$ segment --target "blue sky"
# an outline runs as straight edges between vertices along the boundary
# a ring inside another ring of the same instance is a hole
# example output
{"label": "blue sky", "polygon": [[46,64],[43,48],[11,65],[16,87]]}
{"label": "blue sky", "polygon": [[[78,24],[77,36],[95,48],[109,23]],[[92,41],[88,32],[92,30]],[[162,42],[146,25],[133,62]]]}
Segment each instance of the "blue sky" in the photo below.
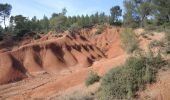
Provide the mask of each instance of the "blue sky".
{"label": "blue sky", "polygon": [[4,3],[8,3],[11,4],[13,8],[12,11],[11,15],[16,15],[21,14],[25,16],[30,18],[34,16],[38,16],[36,17],[41,18],[45,15],[49,17],[50,17],[53,12],[61,12],[62,8],[66,8],[68,12],[67,11],[67,15],[71,16],[75,15],[90,14],[94,13],[98,11],[99,12],[104,12],[107,14],[111,13],[110,12],[110,8],[116,5],[120,5],[123,10],[123,0],[1,0],[3,4]]}

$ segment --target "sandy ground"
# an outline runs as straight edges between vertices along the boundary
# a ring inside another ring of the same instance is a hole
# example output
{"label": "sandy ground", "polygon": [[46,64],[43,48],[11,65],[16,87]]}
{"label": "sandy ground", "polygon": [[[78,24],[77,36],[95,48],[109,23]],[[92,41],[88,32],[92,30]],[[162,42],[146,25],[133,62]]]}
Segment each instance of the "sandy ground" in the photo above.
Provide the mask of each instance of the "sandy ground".
{"label": "sandy ground", "polygon": [[147,100],[145,99],[150,100],[170,100],[170,70],[168,69],[169,70],[160,71],[158,75],[157,82],[151,85],[147,86],[146,90],[141,93],[141,98],[143,98],[143,100]]}

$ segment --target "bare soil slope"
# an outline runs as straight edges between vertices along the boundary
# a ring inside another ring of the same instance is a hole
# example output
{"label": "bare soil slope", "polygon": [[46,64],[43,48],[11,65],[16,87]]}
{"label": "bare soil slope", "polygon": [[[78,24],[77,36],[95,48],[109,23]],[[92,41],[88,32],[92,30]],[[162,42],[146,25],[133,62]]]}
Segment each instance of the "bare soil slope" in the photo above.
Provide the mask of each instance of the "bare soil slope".
{"label": "bare soil slope", "polygon": [[103,51],[108,58],[111,58],[116,57],[122,54],[123,52],[124,54],[124,51],[121,46],[121,42],[119,34],[115,34],[113,33],[118,33],[122,30],[121,29],[120,27],[106,26],[105,27],[103,33],[98,35],[94,34],[97,32],[97,29],[91,29],[93,30],[85,29],[81,31],[81,35],[85,37],[90,41]]}
{"label": "bare soil slope", "polygon": [[19,80],[25,78],[24,80],[17,82],[0,86],[0,98],[17,99],[23,99],[40,98],[49,97],[53,95],[57,95],[60,92],[83,83],[86,78],[89,71],[93,70],[97,71],[100,75],[103,74],[111,68],[118,65],[123,63],[126,58],[126,54],[122,49],[120,40],[119,36],[119,32],[120,28],[112,27],[106,27],[103,33],[99,35],[95,35],[94,32],[97,30],[95,29],[88,30],[87,34],[86,33],[87,30],[85,30],[78,35],[73,36],[67,35],[54,36],[50,33],[44,36],[40,39],[26,44],[26,45],[21,46],[17,49],[0,54],[2,56],[0,59],[0,72],[1,70],[0,80],[1,84],[16,80]]}
{"label": "bare soil slope", "polygon": [[85,38],[79,35],[75,36],[72,36],[66,35],[64,36],[59,38],[43,41],[32,43],[25,45],[24,45],[19,48],[15,50],[5,52],[0,54],[1,58],[0,59],[0,84],[8,83],[8,82],[22,79],[29,76],[29,75],[33,76],[40,72],[46,72],[51,74],[55,74],[61,70],[70,68],[71,66],[75,66],[79,65],[81,67],[87,67],[91,66],[93,62],[102,58],[105,58],[105,56],[96,46],[92,44]]}

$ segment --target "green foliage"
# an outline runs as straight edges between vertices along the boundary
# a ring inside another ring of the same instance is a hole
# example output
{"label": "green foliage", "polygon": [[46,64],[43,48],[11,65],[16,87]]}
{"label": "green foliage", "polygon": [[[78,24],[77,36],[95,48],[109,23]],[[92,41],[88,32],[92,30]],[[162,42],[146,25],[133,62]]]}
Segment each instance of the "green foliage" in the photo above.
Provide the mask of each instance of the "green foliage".
{"label": "green foliage", "polygon": [[139,24],[143,27],[146,21],[147,21],[147,17],[148,17],[152,10],[151,6],[150,5],[151,1],[150,3],[150,0],[146,0],[142,2],[141,2],[139,6],[137,8],[137,12],[139,13],[140,21],[141,19],[141,24]]}
{"label": "green foliage", "polygon": [[[37,19],[36,16],[30,19],[27,17],[25,17],[22,15],[11,16],[10,19],[9,26],[5,29],[9,29],[4,33],[12,33],[9,35],[14,36],[15,39],[20,40],[24,35],[30,33],[28,32],[42,33],[46,33],[50,30],[52,30],[58,33],[63,32],[69,29],[70,33],[77,33],[77,31],[81,28],[90,28],[95,25],[98,24],[102,24],[109,23],[109,16],[104,13],[98,13],[98,12],[89,16],[90,15],[83,16],[85,15],[79,16],[66,16],[67,11],[65,8],[59,13],[53,13],[50,19],[45,16],[44,15],[43,19]],[[101,33],[103,29],[101,28],[99,30]],[[10,10],[9,8],[9,12],[10,14]],[[0,13],[2,13],[1,11]]]}
{"label": "green foliage", "polygon": [[122,8],[121,10],[120,6],[115,6],[111,8],[110,11],[111,15],[110,20],[110,24],[114,24],[113,25],[119,22],[119,17],[122,16]]}
{"label": "green foliage", "polygon": [[10,15],[12,8],[12,6],[11,5],[6,3],[7,4],[1,4],[0,2],[0,19],[3,20],[5,28],[6,30],[6,20]]}
{"label": "green foliage", "polygon": [[165,31],[165,36],[168,41],[170,41],[170,30],[168,29],[166,30]]}
{"label": "green foliage", "polygon": [[49,21],[48,17],[44,16],[43,19],[42,18],[39,22],[40,28],[42,31],[42,32],[47,33],[49,30]]}
{"label": "green foliage", "polygon": [[106,26],[103,25],[99,25],[97,28],[97,30],[95,34],[100,34],[104,31],[104,27]]}
{"label": "green foliage", "polygon": [[153,5],[153,9],[154,13],[156,19],[154,19],[158,21],[157,22],[159,25],[167,22],[170,22],[170,8],[169,4],[170,6],[170,1],[168,0],[152,0]]}
{"label": "green foliage", "polygon": [[45,33],[43,32],[48,32],[49,28],[49,21],[47,17],[45,15],[44,18],[41,20],[39,20],[34,16],[31,20],[26,17],[25,17],[21,15],[17,15],[15,16],[11,16],[10,19],[10,24],[8,28],[9,33],[14,33],[10,35],[15,37],[15,39],[20,40],[20,38],[21,38],[26,34],[31,33],[29,32],[33,32],[37,33],[40,32]]}
{"label": "green foliage", "polygon": [[3,31],[4,31],[2,27],[0,25],[0,41],[3,40]]}
{"label": "green foliage", "polygon": [[69,30],[70,34],[73,34],[78,33],[78,32],[80,28],[78,24],[77,23],[73,23],[75,24],[72,24],[68,30]]}
{"label": "green foliage", "polygon": [[37,33],[33,35],[34,40],[40,39],[40,35]]}
{"label": "green foliage", "polygon": [[165,54],[170,54],[170,30],[168,29],[165,30],[165,34],[164,47],[161,49],[163,50]]}
{"label": "green foliage", "polygon": [[66,18],[63,14],[59,14],[56,16],[51,18],[50,21],[50,28],[55,31],[58,32],[63,32],[65,29],[64,23],[66,22]]}
{"label": "green foliage", "polygon": [[157,25],[152,21],[147,22],[145,24],[144,29],[148,31],[156,31],[156,30],[161,28],[155,26]]}
{"label": "green foliage", "polygon": [[158,47],[163,47],[164,45],[164,43],[162,41],[154,40],[150,42],[149,47],[149,48]]}
{"label": "green foliage", "polygon": [[[30,19],[21,15],[11,16],[10,24],[7,28],[6,25],[6,20],[10,15],[12,8],[13,7],[9,4],[4,4],[0,3],[0,22],[4,22],[5,29],[6,33],[12,33],[16,34],[21,33],[25,34],[25,33],[33,31],[36,32],[42,32],[46,33],[50,30],[56,31],[58,33],[65,31],[72,28],[74,26],[74,22],[78,24],[79,28],[90,28],[93,26],[102,24],[121,25],[122,25],[121,19],[120,18],[122,15],[122,10],[119,6],[115,6],[110,9],[110,15],[106,15],[104,12],[100,13],[96,12],[96,13],[89,16],[90,15],[74,16],[66,16],[67,11],[68,10],[64,8],[61,12],[52,14],[51,18],[47,18],[45,15],[43,19],[38,19],[34,17]],[[141,26],[149,30],[154,30],[163,31],[170,28],[170,1],[168,0],[124,0],[124,4],[125,12],[123,16],[123,24],[125,27],[136,28]]]}
{"label": "green foliage", "polygon": [[110,71],[103,76],[100,89],[99,88],[98,99],[101,100],[105,100],[124,99],[131,99],[135,96],[137,91],[142,90],[145,88],[146,84],[150,84],[156,81],[156,74],[157,72],[165,63],[162,59],[160,55],[161,54],[158,54],[155,56],[154,57],[152,53],[149,53],[148,55],[136,57],[131,57],[127,59],[125,64],[116,68],[111,69]]}
{"label": "green foliage", "polygon": [[125,13],[123,17],[124,21],[124,26],[128,27],[135,28],[139,26],[139,17],[135,15],[137,15],[137,12],[135,8],[135,4],[134,4],[133,0],[125,0],[124,3],[125,9]]}
{"label": "green foliage", "polygon": [[124,48],[128,53],[132,53],[139,48],[138,45],[139,47],[139,43],[137,38],[135,34],[132,29],[128,28],[127,28],[123,29],[123,30],[120,34],[122,42],[122,44]]}
{"label": "green foliage", "polygon": [[90,71],[90,72],[85,82],[86,87],[87,86],[91,85],[96,82],[100,80],[100,78],[96,72]]}
{"label": "green foliage", "polygon": [[[14,30],[12,30],[16,37],[20,38],[24,36],[25,34],[25,33],[29,32],[30,27],[29,29],[30,25],[29,20],[25,17],[21,15],[16,15],[18,16],[11,16],[10,20],[11,28]],[[15,23],[15,27],[14,25]]]}
{"label": "green foliage", "polygon": [[85,15],[79,16],[68,17],[67,21],[67,25],[69,28],[72,24],[77,23],[78,24],[80,28],[89,28],[97,24],[101,24],[108,23],[109,19],[109,16],[105,15],[105,13],[100,13],[96,12],[98,13],[93,14],[89,16],[90,15],[83,16]]}
{"label": "green foliage", "polygon": [[[127,27],[132,27],[132,28],[141,26],[147,28],[148,28],[147,26],[148,23],[149,24],[149,25],[149,29],[156,28],[152,26],[161,26],[163,27],[170,26],[170,25],[164,25],[165,23],[169,23],[170,21],[170,1],[168,0],[125,0],[124,3],[125,8],[124,21],[124,25]],[[150,24],[148,22],[148,21],[152,21],[152,24]],[[162,27],[157,27],[160,28]]]}
{"label": "green foliage", "polygon": [[96,12],[98,13],[93,14],[89,16],[90,15],[83,16],[85,15],[79,16],[68,16],[68,17],[61,13],[58,14],[54,13],[50,19],[50,29],[53,29],[54,31],[61,32],[66,30],[70,30],[71,32],[72,28],[73,30],[75,26],[77,27],[78,25],[78,28],[89,28],[97,24],[101,24],[108,23],[109,21],[109,16],[105,15],[105,13],[100,13]]}

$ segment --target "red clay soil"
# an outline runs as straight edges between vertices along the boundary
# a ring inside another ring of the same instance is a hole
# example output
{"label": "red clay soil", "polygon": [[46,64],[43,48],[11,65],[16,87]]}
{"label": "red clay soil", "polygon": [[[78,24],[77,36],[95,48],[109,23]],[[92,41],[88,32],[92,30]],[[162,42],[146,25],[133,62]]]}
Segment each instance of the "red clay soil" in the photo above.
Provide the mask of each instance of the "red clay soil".
{"label": "red clay soil", "polygon": [[[74,87],[80,84],[84,83],[85,80],[90,70],[93,70],[99,73],[99,75],[102,75],[110,69],[117,66],[118,65],[123,64],[124,60],[125,62],[126,56],[123,55],[117,58],[113,58],[109,60],[108,59],[106,60],[96,62],[94,65],[88,68],[83,69],[79,70],[81,71],[75,72],[67,76],[63,77],[56,81],[52,82],[50,82],[44,85],[45,86],[37,87],[36,89],[29,91],[27,91],[24,95],[31,98],[40,98],[49,97],[60,92],[68,89],[72,87]],[[14,98],[19,98],[24,97],[20,95],[19,95]]]}
{"label": "red clay soil", "polygon": [[13,81],[24,78],[24,77],[29,76],[26,74],[33,75],[37,72],[44,71],[51,74],[54,74],[62,70],[62,69],[66,69],[71,66],[79,65],[82,67],[86,67],[91,66],[93,62],[100,59],[105,57],[103,53],[97,48],[83,37],[78,35],[76,36],[71,36],[65,35],[65,36],[55,39],[48,40],[29,44],[27,45],[22,46],[16,50],[10,51],[3,53],[0,54],[1,58],[0,59],[0,84],[9,83],[7,82]]}
{"label": "red clay soil", "polygon": [[[107,26],[102,34],[95,35],[96,29],[85,29],[81,30],[80,35],[71,36],[66,34],[62,35],[55,35],[50,32],[38,40],[30,41],[25,40],[26,42],[22,41],[23,45],[20,45],[19,48],[15,48],[11,47],[12,49],[0,53],[0,84],[6,85],[0,85],[0,99],[14,99],[18,100],[29,99],[33,99],[37,98],[40,99],[44,99],[48,97],[59,95],[60,92],[70,89],[84,83],[89,71],[93,70],[99,73],[99,75],[103,75],[110,69],[124,63],[128,55],[124,51],[121,46],[121,42],[120,40],[119,33],[121,29],[117,27],[111,27]],[[169,98],[169,71],[160,73],[158,82],[154,84],[147,87],[147,90],[142,93],[140,98],[145,99],[160,99],[164,100]],[[151,39],[139,37],[140,41],[140,46],[145,49],[149,44],[153,40],[159,40],[163,37],[163,33],[156,34],[148,37]],[[139,33],[144,31],[140,29],[135,32]],[[11,83],[9,84],[5,84],[6,83]]]}
{"label": "red clay soil", "polygon": [[121,30],[121,28],[119,27],[105,26],[104,30],[102,34],[96,35],[95,34],[97,30],[96,28],[95,30],[95,28],[91,30],[87,29],[83,29],[81,32],[81,35],[85,37],[99,48],[104,52],[108,59],[109,58],[113,58],[118,56],[122,54],[123,52],[124,54],[124,51],[121,46],[121,42],[119,34],[116,33],[119,33]]}
{"label": "red clay soil", "polygon": [[[0,92],[1,96],[5,98],[9,98],[13,99],[15,98],[16,100],[20,99],[24,99],[39,98],[50,97],[50,96],[58,93],[59,92],[63,91],[67,89],[78,85],[84,83],[85,78],[86,78],[89,71],[93,69],[96,71],[97,71],[102,74],[103,74],[108,70],[111,68],[115,67],[121,63],[123,63],[123,62],[126,58],[126,57],[122,55],[122,56],[110,59],[104,59],[101,61],[96,61],[92,67],[82,69],[77,72],[74,72],[65,76],[61,76],[51,77],[54,79],[48,79],[50,78],[45,79],[43,76],[40,80],[38,77],[38,80],[32,79],[26,82],[22,81],[12,86],[5,85],[7,86],[2,86],[6,89],[4,91],[3,88],[0,88]],[[29,82],[29,81],[33,81],[34,82]],[[123,61],[120,62],[118,61]]]}
{"label": "red clay soil", "polygon": [[0,59],[0,84],[2,84],[17,80],[24,79],[24,80],[14,83],[3,85],[0,88],[0,98],[22,99],[35,98],[42,98],[56,94],[59,92],[78,85],[83,83],[86,78],[89,71],[93,70],[97,71],[101,76],[111,68],[118,65],[123,63],[127,57],[121,46],[119,35],[120,28],[112,27],[106,27],[104,32],[100,35],[96,35],[92,34],[96,31],[96,29],[88,30],[87,35],[85,35],[86,30],[79,35],[72,36],[68,35],[58,36],[57,37],[51,33],[49,33],[45,36],[40,39],[23,46],[15,50],[6,52],[0,54],[1,58]]}

